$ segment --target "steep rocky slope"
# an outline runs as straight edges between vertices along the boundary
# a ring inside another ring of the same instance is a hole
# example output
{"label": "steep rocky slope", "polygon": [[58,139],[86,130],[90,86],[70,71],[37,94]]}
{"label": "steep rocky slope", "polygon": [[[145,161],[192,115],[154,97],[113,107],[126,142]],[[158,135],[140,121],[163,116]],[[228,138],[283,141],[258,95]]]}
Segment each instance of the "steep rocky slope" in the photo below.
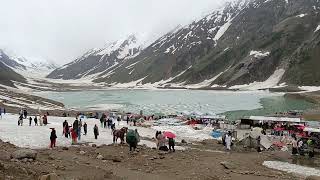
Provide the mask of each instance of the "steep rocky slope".
{"label": "steep rocky slope", "polygon": [[316,0],[303,1],[299,0],[239,0],[229,2],[222,8],[203,18],[183,27],[178,28],[166,34],[147,47],[143,49],[129,58],[119,59],[116,51],[105,56],[96,51],[90,52],[73,62],[51,73],[48,77],[52,78],[75,79],[96,73],[97,75],[90,77],[96,82],[114,85],[120,83],[161,86],[217,87],[217,86],[238,88],[238,85],[248,84],[256,89],[272,87],[282,84],[303,85],[320,85],[320,74],[317,69],[320,64],[319,47],[320,25],[320,2]]}

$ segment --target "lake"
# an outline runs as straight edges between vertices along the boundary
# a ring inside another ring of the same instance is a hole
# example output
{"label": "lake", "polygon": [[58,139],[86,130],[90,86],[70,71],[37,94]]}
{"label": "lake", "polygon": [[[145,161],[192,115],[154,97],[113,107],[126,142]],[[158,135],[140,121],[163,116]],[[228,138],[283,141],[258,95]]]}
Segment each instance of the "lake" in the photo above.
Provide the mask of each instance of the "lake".
{"label": "lake", "polygon": [[226,113],[231,117],[235,116],[239,117],[248,113],[253,112],[260,115],[268,113],[291,110],[304,110],[313,106],[313,104],[302,100],[290,99],[283,97],[283,93],[273,93],[266,91],[218,91],[196,90],[150,90],[128,89],[115,89],[111,90],[84,91],[60,92],[42,92],[37,94],[37,95],[64,103],[67,108],[82,110],[99,110],[114,109],[137,113],[141,110],[146,114],[161,113],[179,113],[183,112],[188,113],[194,112],[199,113],[208,113],[213,114]]}

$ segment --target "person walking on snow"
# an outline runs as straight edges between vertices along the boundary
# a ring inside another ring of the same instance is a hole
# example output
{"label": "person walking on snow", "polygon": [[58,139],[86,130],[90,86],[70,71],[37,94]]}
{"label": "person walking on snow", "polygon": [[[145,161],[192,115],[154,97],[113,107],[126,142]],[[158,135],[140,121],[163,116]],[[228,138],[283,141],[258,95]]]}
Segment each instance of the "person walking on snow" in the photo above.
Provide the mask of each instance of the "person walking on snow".
{"label": "person walking on snow", "polygon": [[0,106],[0,119],[2,119],[2,108]]}
{"label": "person walking on snow", "polygon": [[29,126],[31,126],[32,122],[32,117],[30,115],[29,120]]}
{"label": "person walking on snow", "polygon": [[50,128],[52,129],[50,137],[50,141],[51,141],[50,146],[51,150],[53,147],[56,147],[56,138],[57,140],[56,132],[54,128]]}
{"label": "person walking on snow", "polygon": [[95,124],[93,131],[94,129],[94,134],[96,140],[99,134],[98,126]]}

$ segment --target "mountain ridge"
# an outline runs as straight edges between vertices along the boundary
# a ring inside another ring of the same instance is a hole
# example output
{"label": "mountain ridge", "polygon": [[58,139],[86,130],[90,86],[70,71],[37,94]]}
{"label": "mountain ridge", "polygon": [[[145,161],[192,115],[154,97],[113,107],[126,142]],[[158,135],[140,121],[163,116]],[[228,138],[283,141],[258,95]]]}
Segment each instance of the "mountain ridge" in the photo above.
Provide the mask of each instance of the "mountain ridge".
{"label": "mountain ridge", "polygon": [[[241,0],[228,2],[225,7],[210,14],[203,18],[168,33],[158,39],[149,46],[143,49],[129,61],[122,61],[117,64],[113,63],[110,69],[104,68],[104,76],[97,76],[93,77],[93,82],[109,85],[128,83],[137,81],[141,84],[159,84],[165,82],[162,86],[170,87],[177,86],[185,86],[202,83],[206,87],[233,87],[237,85],[251,84],[257,82],[266,82],[272,78],[278,82],[269,83],[275,86],[282,84],[293,85],[320,85],[320,76],[315,67],[319,64],[319,31],[316,31],[320,21],[319,12],[320,6],[317,0],[304,1],[294,0]],[[69,75],[66,71],[58,77],[54,73],[49,75],[50,78],[71,78],[76,79],[80,76]]]}

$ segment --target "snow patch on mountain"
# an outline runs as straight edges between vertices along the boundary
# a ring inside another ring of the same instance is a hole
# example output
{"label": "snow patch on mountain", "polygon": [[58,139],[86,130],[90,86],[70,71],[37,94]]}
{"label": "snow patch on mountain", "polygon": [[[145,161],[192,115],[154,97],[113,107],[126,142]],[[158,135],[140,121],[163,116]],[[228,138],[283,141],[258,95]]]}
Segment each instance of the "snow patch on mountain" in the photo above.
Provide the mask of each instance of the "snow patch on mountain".
{"label": "snow patch on mountain", "polygon": [[117,88],[133,88],[139,86],[143,85],[142,84],[142,82],[147,76],[146,77],[133,81],[126,83],[117,83],[112,87]]}
{"label": "snow patch on mountain", "polygon": [[296,17],[302,18],[308,15],[306,14],[301,14],[296,16]]}
{"label": "snow patch on mountain", "polygon": [[259,58],[266,57],[270,55],[270,52],[257,51],[251,50],[253,51],[250,51],[249,55],[252,56],[256,57],[254,58]]}
{"label": "snow patch on mountain", "polygon": [[316,32],[320,30],[320,25],[318,25],[314,32]]}
{"label": "snow patch on mountain", "polygon": [[220,39],[228,29],[231,25],[233,23],[231,23],[233,19],[234,18],[230,19],[222,26],[221,26],[213,39],[214,40],[216,41]]}
{"label": "snow patch on mountain", "polygon": [[272,88],[278,85],[281,79],[285,72],[285,70],[283,69],[277,69],[266,81],[262,82],[254,82],[249,84],[239,85],[232,86],[228,89],[232,89],[249,90],[256,90],[263,89]]}

